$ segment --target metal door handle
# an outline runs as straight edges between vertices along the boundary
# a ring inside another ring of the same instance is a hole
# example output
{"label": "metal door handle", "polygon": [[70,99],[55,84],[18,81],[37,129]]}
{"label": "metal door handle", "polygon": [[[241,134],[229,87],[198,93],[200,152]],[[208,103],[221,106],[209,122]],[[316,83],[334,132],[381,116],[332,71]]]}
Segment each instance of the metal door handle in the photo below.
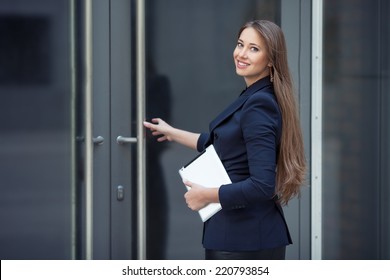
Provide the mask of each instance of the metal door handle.
{"label": "metal door handle", "polygon": [[117,139],[117,143],[122,145],[123,144],[133,143],[137,143],[137,138],[135,137],[128,137],[118,136]]}
{"label": "metal door handle", "polygon": [[104,142],[104,138],[102,136],[98,136],[94,138],[93,139],[93,143],[96,145],[102,145]]}

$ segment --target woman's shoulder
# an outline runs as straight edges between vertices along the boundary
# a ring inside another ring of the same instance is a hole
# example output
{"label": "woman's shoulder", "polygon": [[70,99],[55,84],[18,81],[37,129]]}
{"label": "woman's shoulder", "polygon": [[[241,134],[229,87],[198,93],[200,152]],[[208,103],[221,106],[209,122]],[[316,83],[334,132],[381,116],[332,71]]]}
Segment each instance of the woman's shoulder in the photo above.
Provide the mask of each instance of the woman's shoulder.
{"label": "woman's shoulder", "polygon": [[253,93],[248,99],[244,106],[246,107],[249,106],[257,106],[255,105],[268,106],[278,108],[276,97],[272,89],[271,88],[267,88],[265,89],[259,90]]}

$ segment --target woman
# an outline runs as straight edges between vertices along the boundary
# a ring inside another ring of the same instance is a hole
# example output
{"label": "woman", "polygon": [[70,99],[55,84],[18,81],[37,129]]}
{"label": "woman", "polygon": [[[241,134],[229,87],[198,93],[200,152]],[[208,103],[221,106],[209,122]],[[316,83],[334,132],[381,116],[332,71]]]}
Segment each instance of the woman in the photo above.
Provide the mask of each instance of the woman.
{"label": "woman", "polygon": [[306,166],[303,143],[296,102],[294,98],[292,81],[288,66],[286,47],[283,33],[277,25],[269,21],[257,20],[246,23],[239,31],[237,44],[233,54],[237,74],[245,79],[246,88],[237,99],[210,123],[210,131],[206,133],[195,133],[175,128],[158,118],[144,124],[159,141],[173,141],[200,151],[213,144],[230,177],[232,184],[206,188],[194,182],[184,182],[191,189],[184,195],[189,208],[196,211],[213,202],[220,202],[223,209],[204,223],[203,240],[206,259],[285,259],[285,247],[292,242],[281,206],[287,204],[290,199],[299,194],[301,185],[304,181]]}

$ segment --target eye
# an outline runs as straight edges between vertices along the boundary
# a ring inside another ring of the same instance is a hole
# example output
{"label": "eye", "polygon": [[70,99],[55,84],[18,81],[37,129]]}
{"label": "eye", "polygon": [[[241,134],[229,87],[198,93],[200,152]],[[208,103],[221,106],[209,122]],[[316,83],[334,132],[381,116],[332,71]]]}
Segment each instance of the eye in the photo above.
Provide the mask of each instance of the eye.
{"label": "eye", "polygon": [[249,49],[253,52],[256,52],[260,50],[256,47],[251,47],[251,49]]}
{"label": "eye", "polygon": [[238,48],[242,48],[243,46],[244,45],[240,42],[238,42],[237,45]]}

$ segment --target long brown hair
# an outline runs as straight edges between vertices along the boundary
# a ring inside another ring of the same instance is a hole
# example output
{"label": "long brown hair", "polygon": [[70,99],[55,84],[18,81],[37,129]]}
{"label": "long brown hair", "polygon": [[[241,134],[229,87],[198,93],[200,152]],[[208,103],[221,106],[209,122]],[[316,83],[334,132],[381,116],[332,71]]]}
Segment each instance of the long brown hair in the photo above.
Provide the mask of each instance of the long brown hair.
{"label": "long brown hair", "polygon": [[282,132],[277,164],[276,177],[276,188],[275,193],[279,198],[279,202],[284,205],[288,203],[290,199],[300,194],[300,189],[305,180],[306,172],[306,161],[304,151],[303,138],[298,113],[297,103],[295,98],[292,80],[288,65],[287,54],[287,50],[283,32],[279,26],[272,22],[265,20],[255,20],[247,23],[239,30],[238,38],[244,29],[251,27],[258,31],[265,43],[269,60],[271,64],[270,73],[273,81],[274,91],[281,111],[282,119]]}

